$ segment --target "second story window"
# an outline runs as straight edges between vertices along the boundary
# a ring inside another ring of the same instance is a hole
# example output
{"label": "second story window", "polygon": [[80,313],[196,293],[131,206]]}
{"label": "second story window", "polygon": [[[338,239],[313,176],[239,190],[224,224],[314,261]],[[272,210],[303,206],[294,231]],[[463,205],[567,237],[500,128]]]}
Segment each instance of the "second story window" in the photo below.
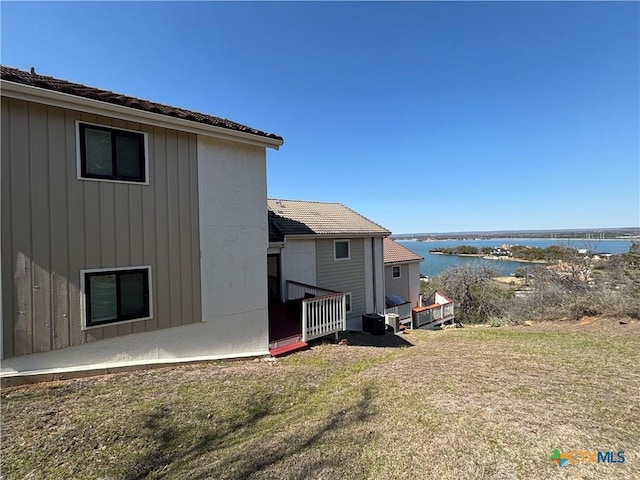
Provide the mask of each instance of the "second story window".
{"label": "second story window", "polygon": [[83,123],[78,123],[80,178],[140,183],[147,183],[147,166],[145,133]]}
{"label": "second story window", "polygon": [[350,260],[350,244],[349,240],[334,240],[334,260]]}

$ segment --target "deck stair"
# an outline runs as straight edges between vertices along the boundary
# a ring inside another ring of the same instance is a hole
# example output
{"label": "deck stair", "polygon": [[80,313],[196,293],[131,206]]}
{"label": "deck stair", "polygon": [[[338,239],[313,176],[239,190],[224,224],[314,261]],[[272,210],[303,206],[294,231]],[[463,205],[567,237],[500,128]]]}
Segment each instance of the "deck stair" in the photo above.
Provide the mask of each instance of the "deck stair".
{"label": "deck stair", "polygon": [[301,340],[301,335],[297,335],[280,340],[271,343],[269,347],[269,352],[272,357],[282,357],[290,354],[308,349],[308,344]]}

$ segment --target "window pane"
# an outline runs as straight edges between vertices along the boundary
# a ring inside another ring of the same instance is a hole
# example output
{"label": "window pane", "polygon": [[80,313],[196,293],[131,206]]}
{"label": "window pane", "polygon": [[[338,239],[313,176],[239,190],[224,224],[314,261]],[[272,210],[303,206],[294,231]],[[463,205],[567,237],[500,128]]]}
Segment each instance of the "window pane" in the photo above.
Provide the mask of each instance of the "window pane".
{"label": "window pane", "polygon": [[140,156],[142,139],[138,137],[117,135],[116,138],[116,152],[117,176],[128,178],[143,179],[142,164]]}
{"label": "window pane", "polygon": [[120,287],[121,315],[124,317],[142,317],[147,315],[145,288],[145,274],[140,272],[134,273],[120,273]]}
{"label": "window pane", "polygon": [[349,243],[345,241],[341,242],[336,242],[335,245],[335,258],[339,259],[344,258],[348,258],[349,256]]}
{"label": "window pane", "polygon": [[87,174],[109,176],[113,175],[112,160],[111,133],[103,131],[86,128],[85,131],[86,155],[86,166]]}
{"label": "window pane", "polygon": [[90,287],[90,300],[91,322],[101,322],[111,320],[115,320],[117,316],[116,278],[114,274],[106,275],[93,275],[89,277]]}

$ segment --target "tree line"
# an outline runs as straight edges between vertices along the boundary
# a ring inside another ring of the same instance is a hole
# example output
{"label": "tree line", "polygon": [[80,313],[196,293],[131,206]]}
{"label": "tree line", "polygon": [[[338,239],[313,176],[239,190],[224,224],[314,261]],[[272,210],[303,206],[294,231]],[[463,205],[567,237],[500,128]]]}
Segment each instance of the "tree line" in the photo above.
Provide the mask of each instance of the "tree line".
{"label": "tree line", "polygon": [[[567,246],[557,245],[551,246],[544,248],[515,245],[509,247],[510,257],[516,259],[530,261],[543,261],[548,262],[560,260],[572,254],[575,248]],[[491,254],[494,249],[487,247],[478,247],[464,245],[453,247],[440,247],[432,249],[428,252],[433,253],[447,255],[472,255],[487,256]]]}
{"label": "tree line", "polygon": [[[437,289],[454,300],[457,320],[468,323],[518,323],[535,320],[579,319],[586,315],[608,315],[614,317],[627,317],[640,319],[640,241],[633,241],[628,252],[608,257],[595,257],[572,248],[558,247],[549,247],[538,253],[546,260],[555,260],[551,265],[538,264],[519,270],[523,285],[519,289],[506,287],[493,280],[498,274],[489,261],[478,261],[456,266],[444,271],[420,287],[426,295]],[[528,257],[533,260],[540,257]]]}

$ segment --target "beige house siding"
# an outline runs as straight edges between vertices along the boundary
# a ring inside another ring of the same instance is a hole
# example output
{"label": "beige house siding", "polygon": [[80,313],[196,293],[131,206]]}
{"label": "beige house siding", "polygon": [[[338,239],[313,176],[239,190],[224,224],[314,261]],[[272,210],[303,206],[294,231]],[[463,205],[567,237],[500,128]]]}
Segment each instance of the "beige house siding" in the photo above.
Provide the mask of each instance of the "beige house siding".
{"label": "beige house siding", "polygon": [[[2,222],[3,358],[54,350],[102,339],[196,322],[201,318],[197,160],[197,140],[195,135],[14,99],[2,98]],[[151,265],[152,319],[129,323],[82,330],[80,287],[80,269],[136,266]],[[76,163],[76,120],[146,132],[148,136],[149,185],[141,185],[77,179]]]}
{"label": "beige house siding", "polygon": [[366,301],[365,292],[366,286],[363,274],[365,270],[365,261],[364,240],[360,238],[350,238],[350,260],[334,260],[334,239],[316,240],[317,254],[317,285],[321,287],[335,290],[351,294],[351,313],[347,314],[348,318],[355,318],[366,312]]}
{"label": "beige house siding", "polygon": [[[385,266],[385,295],[396,295],[400,296],[406,300],[410,301],[410,283],[409,264],[396,264]],[[400,267],[400,278],[393,278],[393,269],[394,265]]]}

